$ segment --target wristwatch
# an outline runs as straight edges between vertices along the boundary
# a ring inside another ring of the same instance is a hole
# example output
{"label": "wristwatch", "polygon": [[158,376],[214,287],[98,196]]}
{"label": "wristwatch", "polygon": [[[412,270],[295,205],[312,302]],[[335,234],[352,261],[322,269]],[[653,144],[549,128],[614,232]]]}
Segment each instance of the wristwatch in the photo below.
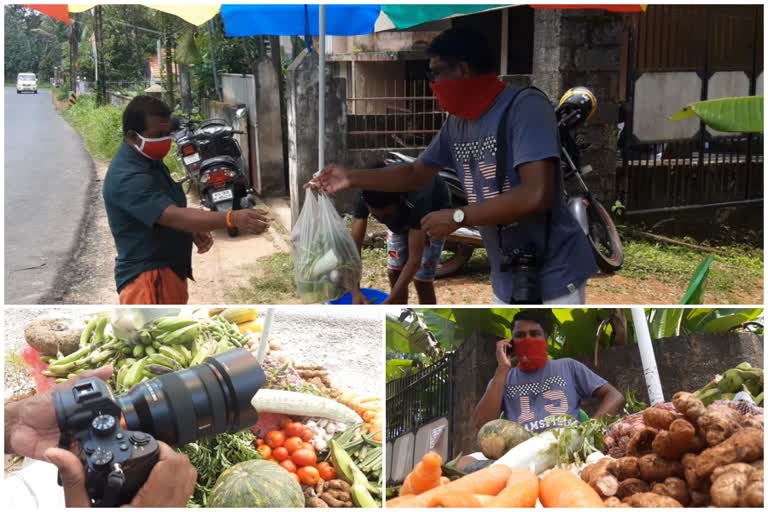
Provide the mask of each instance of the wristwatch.
{"label": "wristwatch", "polygon": [[453,213],[453,217],[452,217],[454,222],[459,225],[463,225],[464,220],[465,216],[465,212],[461,209],[455,209]]}

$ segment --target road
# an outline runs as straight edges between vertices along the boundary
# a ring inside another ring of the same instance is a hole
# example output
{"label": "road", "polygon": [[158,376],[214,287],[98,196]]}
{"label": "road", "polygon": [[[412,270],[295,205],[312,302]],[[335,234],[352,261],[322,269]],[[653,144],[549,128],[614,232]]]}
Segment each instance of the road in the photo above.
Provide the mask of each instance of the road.
{"label": "road", "polygon": [[32,304],[44,301],[78,242],[89,188],[94,175],[93,163],[77,133],[58,114],[53,105],[50,90],[41,90],[37,95],[29,94],[17,95],[14,88],[5,87],[5,175],[5,304]]}

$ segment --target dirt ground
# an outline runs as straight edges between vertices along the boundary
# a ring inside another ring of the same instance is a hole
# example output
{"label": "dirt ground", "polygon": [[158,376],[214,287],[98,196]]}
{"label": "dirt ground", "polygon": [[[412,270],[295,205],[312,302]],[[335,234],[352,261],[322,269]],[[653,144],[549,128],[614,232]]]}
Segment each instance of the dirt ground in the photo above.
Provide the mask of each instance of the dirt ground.
{"label": "dirt ground", "polygon": [[[102,185],[110,162],[95,160],[97,176],[92,188],[88,222],[83,236],[64,279],[58,284],[52,296],[53,302],[65,304],[116,304],[118,300],[114,279],[114,259],[116,254],[113,239],[110,231],[101,193]],[[193,251],[192,265],[195,279],[189,286],[189,304],[217,304],[226,302],[226,296],[233,284],[245,281],[256,260],[276,252],[290,250],[284,231],[278,227],[263,235],[242,235],[235,238],[229,237],[224,230],[214,232],[214,245],[208,253],[201,255]],[[197,198],[188,193],[189,207],[200,206]]]}

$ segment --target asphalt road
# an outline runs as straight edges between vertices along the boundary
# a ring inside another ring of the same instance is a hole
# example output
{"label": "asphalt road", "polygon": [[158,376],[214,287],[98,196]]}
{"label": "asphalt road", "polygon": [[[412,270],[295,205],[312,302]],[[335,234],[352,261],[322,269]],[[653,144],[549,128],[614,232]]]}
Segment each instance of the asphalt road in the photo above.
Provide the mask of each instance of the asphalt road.
{"label": "asphalt road", "polygon": [[5,229],[5,304],[32,304],[44,301],[79,240],[81,222],[84,214],[88,189],[94,174],[93,163],[77,133],[58,114],[53,105],[50,90],[40,90],[38,94],[16,94],[15,88],[5,88],[5,149],[4,153]]}

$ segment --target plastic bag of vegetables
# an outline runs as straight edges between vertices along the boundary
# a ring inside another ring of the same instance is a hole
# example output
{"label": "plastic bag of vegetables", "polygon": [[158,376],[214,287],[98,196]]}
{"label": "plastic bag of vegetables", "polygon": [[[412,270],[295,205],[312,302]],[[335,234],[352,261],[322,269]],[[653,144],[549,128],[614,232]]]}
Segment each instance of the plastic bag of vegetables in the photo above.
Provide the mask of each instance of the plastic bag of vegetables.
{"label": "plastic bag of vegetables", "polygon": [[324,303],[339,298],[346,292],[359,284],[362,272],[362,263],[356,246],[343,221],[329,198],[323,194],[316,194],[308,189],[305,201],[296,224],[292,231],[292,241],[294,257],[295,277],[298,295],[304,303]]}

